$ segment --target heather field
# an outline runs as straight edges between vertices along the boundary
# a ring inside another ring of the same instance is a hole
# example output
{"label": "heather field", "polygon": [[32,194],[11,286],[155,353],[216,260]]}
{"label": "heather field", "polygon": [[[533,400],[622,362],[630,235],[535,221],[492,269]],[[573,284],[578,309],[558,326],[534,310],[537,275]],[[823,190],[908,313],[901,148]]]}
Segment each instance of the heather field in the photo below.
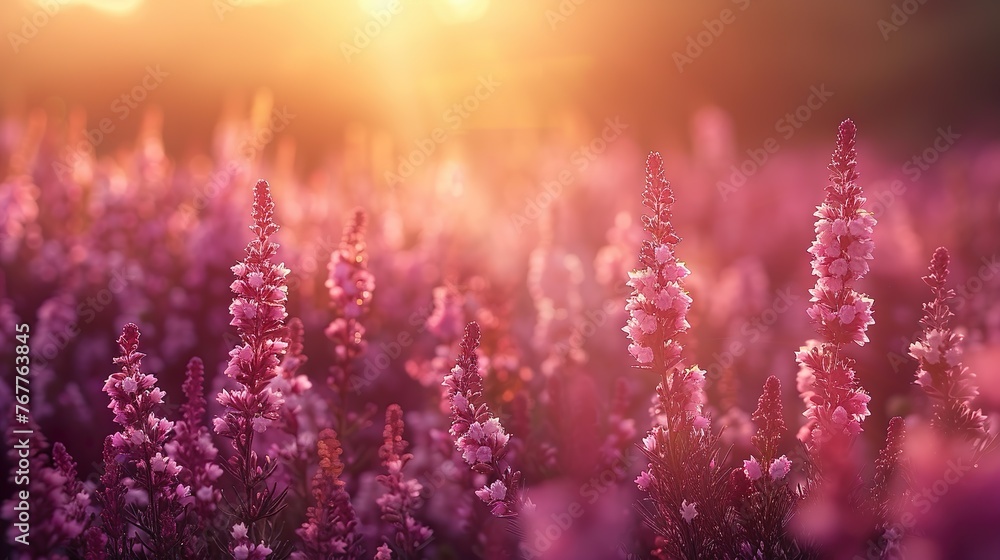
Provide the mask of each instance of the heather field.
{"label": "heather field", "polygon": [[11,559],[554,559],[833,559],[996,560],[1000,548],[1000,136],[994,6],[986,2],[881,2],[861,7],[782,7],[728,0],[693,7],[588,1],[393,0],[328,3],[297,1],[18,0],[0,11],[0,232],[0,406],[3,551]]}

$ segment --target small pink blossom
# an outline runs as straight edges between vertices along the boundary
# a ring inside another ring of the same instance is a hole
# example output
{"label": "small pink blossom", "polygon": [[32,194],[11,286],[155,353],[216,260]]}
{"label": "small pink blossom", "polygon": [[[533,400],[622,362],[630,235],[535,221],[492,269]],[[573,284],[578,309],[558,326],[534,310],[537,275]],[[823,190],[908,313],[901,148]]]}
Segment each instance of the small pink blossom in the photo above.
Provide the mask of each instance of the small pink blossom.
{"label": "small pink blossom", "polygon": [[784,455],[783,455],[773,460],[769,468],[769,474],[772,480],[776,481],[784,479],[790,471],[791,461]]}
{"label": "small pink blossom", "polygon": [[635,480],[635,482],[638,488],[643,491],[647,491],[652,483],[653,483],[653,479],[651,475],[647,470],[643,470],[640,474]]}
{"label": "small pink blossom", "polygon": [[685,500],[683,500],[680,510],[680,513],[682,517],[686,522],[691,523],[695,517],[696,518],[698,514],[695,503],[689,503]]}
{"label": "small pink blossom", "polygon": [[755,457],[751,456],[751,459],[743,461],[743,469],[748,479],[752,481],[756,481],[762,477],[761,466]]}

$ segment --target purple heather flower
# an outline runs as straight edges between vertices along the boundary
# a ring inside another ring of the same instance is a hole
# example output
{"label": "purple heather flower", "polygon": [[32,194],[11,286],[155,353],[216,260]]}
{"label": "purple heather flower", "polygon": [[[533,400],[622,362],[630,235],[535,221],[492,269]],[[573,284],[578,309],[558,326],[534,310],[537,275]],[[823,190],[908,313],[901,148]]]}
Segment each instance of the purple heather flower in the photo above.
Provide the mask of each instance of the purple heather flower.
{"label": "purple heather flower", "polygon": [[335,431],[325,428],[319,435],[317,443],[317,452],[319,459],[319,469],[312,479],[311,488],[313,503],[307,510],[307,520],[296,532],[300,540],[298,550],[292,554],[292,560],[320,560],[334,557],[349,560],[357,560],[363,557],[361,538],[357,531],[358,520],[343,481],[339,478],[345,467],[340,458],[343,451]]}
{"label": "purple heather flower", "polygon": [[756,481],[762,477],[761,465],[760,464],[755,457],[751,456],[751,459],[743,461],[743,470],[748,479],[752,481]]}
{"label": "purple heather flower", "polygon": [[757,448],[763,464],[770,462],[776,455],[780,441],[785,432],[786,428],[783,417],[783,409],[780,394],[780,381],[774,376],[770,376],[765,383],[764,390],[758,401],[758,405],[751,418],[758,428],[751,438],[751,443]]}
{"label": "purple heather flower", "polygon": [[671,368],[680,361],[680,347],[676,337],[690,328],[685,316],[692,300],[680,283],[690,274],[685,265],[676,258],[674,250],[680,239],[676,234],[671,223],[671,206],[674,200],[669,182],[665,180],[662,159],[658,153],[652,152],[646,161],[646,185],[643,195],[643,203],[651,212],[643,218],[643,226],[650,238],[642,241],[639,260],[641,268],[630,272],[628,284],[633,290],[626,307],[630,317],[624,329],[631,341],[629,351],[640,365],[648,367],[656,360],[663,366]]}
{"label": "purple heather flower", "polygon": [[[231,268],[236,278],[230,287],[235,296],[230,307],[232,318],[230,325],[237,327],[242,342],[230,352],[230,359],[225,373],[240,385],[236,390],[223,389],[216,398],[225,410],[214,422],[216,432],[233,440],[234,455],[230,457],[226,466],[236,480],[238,493],[249,497],[237,507],[236,521],[244,524],[255,534],[255,523],[272,516],[282,509],[283,493],[267,487],[266,480],[273,470],[273,459],[267,455],[262,463],[254,449],[254,436],[265,431],[270,423],[278,419],[283,401],[282,395],[270,387],[271,382],[278,374],[279,358],[288,346],[285,325],[287,292],[286,277],[290,271],[282,265],[271,262],[279,246],[270,239],[279,228],[273,221],[274,205],[267,182],[262,180],[255,185],[252,212],[254,223],[250,228],[255,236],[247,246],[245,259]],[[232,539],[229,548],[232,555],[258,554],[268,546]]]}
{"label": "purple heather flower", "polygon": [[[223,473],[222,468],[215,462],[218,451],[204,422],[206,403],[204,395],[204,368],[201,360],[195,357],[188,362],[185,379],[182,388],[187,400],[181,407],[181,419],[175,425],[175,437],[164,445],[167,455],[183,468],[178,479],[190,488],[191,496],[188,521],[195,527],[211,520],[221,498],[217,481]],[[196,534],[185,546],[186,555],[197,555],[208,546],[208,541]]]}
{"label": "purple heather flower", "polygon": [[138,351],[140,332],[135,324],[127,323],[118,341],[120,356],[113,361],[121,365],[121,371],[111,374],[105,382],[104,391],[112,398],[109,406],[115,414],[115,421],[124,428],[109,437],[114,450],[125,459],[128,474],[135,482],[136,488],[144,491],[148,506],[141,511],[127,510],[127,520],[148,534],[140,541],[150,554],[161,555],[185,541],[184,527],[178,527],[177,520],[184,511],[184,504],[190,495],[190,488],[180,483],[179,476],[183,470],[173,457],[163,455],[165,443],[172,434],[174,423],[156,416],[166,394],[156,386],[157,379],[152,375],[141,372],[141,360],[146,355]]}
{"label": "purple heather flower", "polygon": [[791,462],[784,454],[771,462],[769,469],[769,475],[772,480],[777,481],[784,479],[790,471]]}
{"label": "purple heather flower", "polygon": [[[16,492],[2,504],[0,515],[8,524],[7,541],[11,546],[10,558],[17,560],[27,560],[35,558],[67,558],[60,553],[70,548],[71,542],[87,529],[91,496],[77,476],[76,464],[61,442],[51,447],[51,466],[47,455],[48,443],[33,420],[25,427],[34,431],[24,456],[25,448],[18,445],[18,439],[24,437],[11,433],[8,439],[9,448],[8,455],[12,465],[21,464],[20,473],[30,473],[27,490],[30,494],[30,513],[32,521],[28,533],[24,533],[14,525],[19,522],[17,508],[21,500]],[[26,541],[14,541],[16,537],[26,536]],[[14,480],[15,469],[11,469],[10,480]]]}
{"label": "purple heather flower", "polygon": [[647,491],[653,482],[653,477],[647,470],[643,470],[635,480],[635,482],[638,488],[643,491]]}
{"label": "purple heather flower", "polygon": [[960,434],[972,440],[985,438],[988,434],[986,418],[979,408],[973,408],[972,402],[979,393],[974,381],[975,376],[961,362],[961,346],[963,335],[954,331],[950,325],[950,319],[954,316],[946,302],[955,295],[954,290],[946,288],[950,255],[943,246],[934,252],[927,276],[922,279],[931,289],[934,298],[923,306],[924,315],[920,322],[924,329],[917,341],[910,345],[910,354],[919,362],[915,382],[931,397],[932,407],[931,424],[945,432]]}
{"label": "purple heather flower", "polygon": [[385,426],[383,434],[384,443],[379,452],[383,467],[387,470],[387,474],[380,475],[376,478],[377,482],[386,488],[385,493],[377,499],[382,521],[393,524],[396,533],[394,541],[408,557],[430,540],[432,533],[431,529],[418,522],[414,516],[415,511],[421,506],[422,501],[420,495],[423,487],[416,479],[404,477],[403,470],[413,455],[406,452],[408,444],[403,438],[404,423],[402,409],[394,403],[387,408]]}
{"label": "purple heather flower", "polygon": [[[332,252],[328,266],[329,276],[325,284],[329,292],[334,317],[324,332],[334,346],[335,364],[331,370],[330,384],[339,394],[343,411],[347,393],[351,386],[353,362],[366,350],[364,320],[370,309],[375,286],[374,277],[368,269],[368,258],[365,240],[366,216],[363,210],[356,209],[344,231],[342,240],[338,248]],[[338,417],[339,423],[343,423],[344,417]],[[345,426],[339,425],[338,429],[344,430]]]}
{"label": "purple heather flower", "polygon": [[683,500],[680,508],[680,512],[681,516],[686,522],[691,523],[698,515],[696,507],[696,503],[688,503],[687,500]]}
{"label": "purple heather flower", "polygon": [[393,556],[391,551],[387,544],[383,544],[378,547],[374,560],[392,560]]}
{"label": "purple heather flower", "polygon": [[526,504],[522,496],[520,471],[513,471],[503,460],[510,436],[506,433],[499,420],[492,415],[482,396],[482,379],[479,372],[477,350],[480,339],[480,330],[477,323],[471,321],[467,326],[461,344],[461,352],[456,364],[449,375],[445,376],[443,384],[447,390],[447,397],[451,404],[451,433],[456,447],[466,462],[477,472],[496,477],[500,485],[491,484],[476,493],[489,507],[492,514],[498,517],[515,517]]}
{"label": "purple heather flower", "polygon": [[853,368],[853,360],[842,355],[843,346],[852,342],[862,345],[868,341],[867,328],[874,322],[871,315],[872,299],[854,290],[854,285],[866,274],[874,245],[871,237],[875,219],[862,208],[865,201],[861,188],[856,182],[858,177],[855,145],[856,129],[852,121],[846,119],[839,127],[837,146],[830,165],[831,175],[824,202],[817,210],[816,238],[811,247],[813,275],[819,276],[815,288],[810,291],[812,305],[807,313],[816,325],[822,340],[803,347],[796,357],[803,371],[811,372],[813,379],[802,379],[804,388],[809,391],[806,414],[808,431],[803,434],[811,450],[817,451],[832,440],[849,441],[862,431],[861,422],[870,414],[867,407],[870,397],[861,389]]}

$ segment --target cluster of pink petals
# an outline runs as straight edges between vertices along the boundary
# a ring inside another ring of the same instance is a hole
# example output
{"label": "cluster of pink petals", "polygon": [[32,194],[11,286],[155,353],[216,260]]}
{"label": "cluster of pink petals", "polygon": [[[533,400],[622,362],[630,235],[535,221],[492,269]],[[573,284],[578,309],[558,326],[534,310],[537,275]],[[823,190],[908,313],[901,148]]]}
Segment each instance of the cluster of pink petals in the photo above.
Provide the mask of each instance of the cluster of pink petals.
{"label": "cluster of pink petals", "polygon": [[867,329],[873,323],[871,298],[857,292],[853,287],[868,271],[873,249],[872,233],[876,220],[863,207],[865,200],[861,187],[857,184],[856,129],[852,121],[846,119],[839,127],[836,149],[829,167],[831,184],[827,186],[825,199],[816,212],[816,238],[809,251],[813,256],[812,269],[818,279],[815,287],[810,291],[812,305],[807,311],[821,338],[820,342],[810,342],[799,351],[796,357],[801,368],[798,381],[807,409],[804,414],[808,420],[799,436],[815,449],[834,438],[852,438],[862,431],[861,422],[870,414],[867,405],[871,398],[860,387],[853,369],[854,361],[841,355],[842,346],[851,342],[862,345],[868,342]]}
{"label": "cluster of pink petals", "polygon": [[392,560],[393,556],[391,551],[387,544],[382,544],[377,548],[376,553],[373,560]]}
{"label": "cluster of pink petals", "polygon": [[974,381],[976,376],[961,363],[963,335],[954,331],[949,324],[953,315],[947,302],[956,294],[946,286],[950,256],[946,248],[938,248],[932,258],[928,275],[923,278],[932,291],[933,299],[923,305],[924,315],[920,322],[923,328],[920,337],[909,346],[909,354],[919,362],[915,381],[933,400],[933,411],[932,423],[945,430],[960,432],[973,439],[985,437],[988,432],[986,418],[979,409],[973,407],[972,402],[980,393]]}
{"label": "cluster of pink petals", "polygon": [[682,517],[686,522],[691,523],[698,515],[696,503],[688,503],[687,500],[683,500],[680,509],[680,513]]}
{"label": "cluster of pink petals", "polygon": [[374,288],[374,277],[367,269],[367,254],[363,237],[367,217],[362,209],[356,209],[349,224],[345,229],[344,237],[338,249],[332,252],[328,267],[329,275],[325,284],[335,307],[341,309],[346,318],[359,318],[370,304]]}
{"label": "cluster of pink petals", "polygon": [[[18,546],[9,552],[11,560],[27,560],[40,557],[68,544],[83,533],[91,516],[91,496],[77,476],[76,464],[61,443],[55,443],[52,449],[52,466],[48,464],[47,457],[43,450],[48,444],[41,435],[34,437],[27,455],[21,455],[23,448],[18,449],[16,438],[21,436],[9,433],[9,449],[8,456],[14,465],[27,460],[29,466],[21,470],[31,473],[27,489],[30,494],[30,512],[32,519],[27,547]],[[6,533],[9,543],[15,543],[13,539],[22,533],[15,525],[24,520],[18,520],[20,512],[25,510],[19,496],[16,492],[0,506],[0,517],[7,522],[8,529]],[[29,426],[34,432],[40,428],[32,421]],[[65,558],[65,556],[51,556],[55,558]]]}
{"label": "cluster of pink petals", "polygon": [[251,230],[257,235],[246,247],[247,257],[231,268],[236,278],[230,287],[235,296],[230,308],[232,319],[230,324],[237,327],[243,342],[230,351],[230,360],[224,373],[242,386],[235,391],[223,390],[216,399],[229,413],[214,420],[214,430],[221,435],[235,437],[249,431],[264,432],[271,423],[278,418],[283,399],[281,394],[270,388],[270,382],[277,374],[279,358],[287,348],[285,327],[287,292],[286,277],[290,271],[281,264],[272,264],[271,259],[276,255],[277,245],[270,240],[278,228],[273,219],[274,206],[267,183],[261,180],[254,186],[253,223]]}
{"label": "cluster of pink petals", "polygon": [[374,276],[368,269],[368,258],[364,239],[366,216],[361,209],[356,209],[344,231],[343,238],[338,248],[333,251],[328,266],[329,276],[325,283],[336,316],[326,329],[326,336],[333,342],[336,356],[342,362],[349,361],[364,351],[364,327],[359,321],[367,312],[371,305],[375,286]]}
{"label": "cluster of pink petals", "polygon": [[182,388],[188,400],[181,408],[182,418],[175,425],[175,437],[165,444],[164,448],[168,455],[184,468],[179,478],[191,488],[192,502],[191,512],[195,515],[195,520],[208,519],[216,509],[222,495],[216,484],[223,471],[215,461],[218,453],[210,434],[203,424],[206,403],[203,392],[204,373],[203,364],[199,358],[192,358],[188,363],[185,381]]}
{"label": "cluster of pink petals", "polygon": [[869,395],[859,387],[852,368],[853,364],[852,360],[832,354],[826,345],[813,345],[804,347],[795,356],[801,368],[812,372],[815,377],[811,384],[812,393],[808,398],[807,409],[804,413],[808,421],[799,435],[802,440],[817,446],[841,436],[854,437],[863,431],[861,424],[870,413],[868,405],[871,399]]}
{"label": "cluster of pink petals", "polygon": [[855,291],[852,286],[867,274],[874,247],[872,236],[876,219],[862,208],[865,201],[861,188],[857,184],[855,137],[857,132],[852,121],[848,120],[840,125],[837,148],[830,166],[832,184],[827,187],[827,197],[817,209],[815,226],[816,238],[808,251],[813,255],[812,272],[818,279],[815,287],[810,290],[812,304],[807,313],[825,340],[838,344],[852,342],[862,345],[868,342],[867,327],[875,322],[872,318],[872,299]]}
{"label": "cluster of pink petals", "polygon": [[691,273],[676,257],[673,249],[679,239],[674,232],[669,220],[673,194],[664,176],[662,160],[656,152],[649,154],[646,165],[646,185],[642,200],[652,213],[644,218],[645,229],[651,238],[644,241],[639,260],[642,268],[630,272],[628,284],[633,290],[626,303],[629,318],[624,329],[630,340],[629,351],[640,365],[648,366],[653,363],[657,352],[662,351],[662,363],[669,368],[680,359],[681,347],[675,338],[689,329],[687,313],[692,301],[680,283]]}
{"label": "cluster of pink petals", "polygon": [[214,420],[215,432],[230,438],[249,431],[263,432],[278,416],[283,400],[281,394],[270,387],[270,382],[277,374],[279,358],[288,347],[284,325],[286,315],[285,303],[288,299],[288,286],[284,283],[289,271],[284,265],[271,263],[271,259],[277,253],[278,245],[270,240],[279,227],[273,221],[274,203],[266,181],[259,181],[254,187],[253,224],[250,228],[257,236],[246,246],[247,258],[231,268],[236,278],[230,287],[235,296],[229,310],[233,318],[230,324],[237,328],[244,342],[229,352],[229,364],[224,372],[242,386],[234,391],[226,389],[219,393],[217,400],[229,413]]}
{"label": "cluster of pink petals", "polygon": [[345,467],[340,458],[343,451],[336,433],[330,429],[323,429],[318,436],[317,451],[320,461],[318,470],[312,479],[310,488],[314,504],[307,509],[307,520],[295,531],[300,540],[299,548],[290,556],[294,560],[320,560],[330,558],[357,560],[361,558],[361,536],[357,533],[358,519],[345,487],[345,482],[339,478]]}
{"label": "cluster of pink petals", "polygon": [[450,432],[458,451],[474,471],[499,477],[492,483],[488,484],[476,492],[477,496],[489,506],[491,512],[498,517],[515,517],[523,507],[531,507],[530,501],[523,501],[520,492],[521,474],[503,463],[510,437],[505,431],[499,420],[495,418],[482,398],[482,383],[476,351],[479,345],[480,331],[477,323],[469,322],[461,344],[461,352],[456,365],[444,379],[443,384],[446,389],[452,417]]}
{"label": "cluster of pink petals", "polygon": [[414,515],[422,503],[421,493],[424,487],[415,479],[406,477],[402,471],[413,455],[406,452],[408,444],[403,438],[404,423],[402,410],[398,405],[394,404],[389,406],[386,412],[386,422],[383,434],[384,443],[379,453],[387,473],[377,476],[375,480],[386,489],[385,493],[375,500],[380,510],[382,520],[395,526],[396,532],[395,543],[409,556],[429,541],[433,534],[432,530],[418,521]]}
{"label": "cluster of pink petals", "polygon": [[[772,460],[767,472],[772,481],[779,481],[785,478],[789,472],[791,467],[791,461],[784,455]],[[743,461],[743,472],[750,481],[755,481],[761,479],[763,474],[762,466],[755,456],[751,456],[751,459]]]}
{"label": "cluster of pink petals", "polygon": [[180,483],[179,476],[183,469],[170,454],[164,455],[165,444],[173,431],[174,423],[155,415],[166,394],[155,386],[156,377],[141,372],[141,360],[146,355],[138,351],[140,332],[135,324],[127,323],[118,341],[121,355],[113,360],[121,366],[121,371],[111,374],[105,383],[104,390],[112,398],[109,406],[115,413],[115,420],[124,428],[109,437],[113,450],[136,468],[134,479],[139,487],[147,493],[149,506],[144,513],[148,527],[160,526],[161,533],[149,535],[149,545],[155,555],[177,538],[176,519],[182,509],[182,504],[189,502],[190,487]]}
{"label": "cluster of pink petals", "polygon": [[255,544],[251,542],[248,534],[248,530],[245,524],[240,523],[233,526],[231,532],[232,539],[230,546],[230,552],[235,560],[265,560],[273,551],[262,542]]}

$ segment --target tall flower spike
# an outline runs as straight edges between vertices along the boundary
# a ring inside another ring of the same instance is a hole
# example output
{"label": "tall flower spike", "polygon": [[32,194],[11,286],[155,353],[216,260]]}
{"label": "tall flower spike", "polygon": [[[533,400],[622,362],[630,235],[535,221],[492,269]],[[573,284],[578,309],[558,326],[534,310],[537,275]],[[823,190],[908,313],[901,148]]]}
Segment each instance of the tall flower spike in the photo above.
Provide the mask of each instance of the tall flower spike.
{"label": "tall flower spike", "polygon": [[124,474],[121,464],[117,460],[117,453],[113,444],[113,436],[108,435],[104,440],[103,455],[104,470],[100,478],[100,488],[95,494],[96,500],[101,506],[100,527],[91,527],[88,532],[85,544],[87,551],[87,558],[102,558],[121,559],[131,557],[134,540],[129,534],[125,517],[125,500],[127,491],[123,482]]}
{"label": "tall flower spike", "polygon": [[329,276],[325,284],[329,291],[334,318],[325,330],[325,334],[334,346],[335,362],[331,369],[329,384],[338,394],[341,402],[338,408],[337,428],[343,431],[345,427],[347,391],[352,388],[352,370],[355,360],[364,353],[366,347],[364,321],[370,308],[375,286],[374,277],[368,270],[368,259],[365,241],[366,216],[363,210],[356,209],[346,227],[339,248],[333,251],[328,266]]}
{"label": "tall flower spike", "polygon": [[[212,517],[221,498],[221,494],[216,481],[221,477],[223,471],[215,462],[218,452],[204,423],[206,404],[204,393],[204,367],[200,358],[194,357],[188,363],[182,389],[187,400],[181,407],[181,420],[175,424],[175,437],[163,446],[169,456],[183,468],[178,479],[191,489],[192,500],[188,512],[188,522],[195,527],[204,526]],[[209,545],[206,537],[196,533],[185,545],[185,554],[189,556],[201,556]]]}
{"label": "tall flower spike", "polygon": [[681,285],[681,281],[690,274],[684,263],[677,260],[673,250],[680,239],[676,234],[671,223],[671,206],[674,200],[669,182],[665,180],[662,159],[658,153],[652,152],[646,161],[646,183],[643,195],[643,203],[651,212],[641,218],[649,238],[642,241],[639,260],[643,268],[630,272],[628,285],[634,289],[625,306],[630,316],[624,329],[631,341],[629,351],[642,367],[648,367],[655,361],[669,368],[680,362],[681,347],[676,338],[690,327],[685,317],[692,301]]}
{"label": "tall flower spike", "polygon": [[867,327],[875,322],[871,315],[872,299],[851,289],[868,271],[874,245],[872,234],[876,219],[862,208],[865,199],[857,180],[855,139],[856,131],[853,121],[847,120],[840,125],[837,146],[830,165],[832,183],[826,187],[826,199],[814,214],[818,219],[815,224],[816,238],[809,251],[812,255],[812,272],[818,278],[815,288],[810,291],[812,305],[807,312],[817,326],[818,333],[827,341],[840,345],[852,342],[862,345],[868,341]]}
{"label": "tall flower spike", "polygon": [[842,354],[843,347],[851,341],[861,346],[868,341],[866,330],[872,323],[872,299],[856,291],[854,286],[868,271],[873,249],[872,232],[876,222],[873,216],[862,208],[865,199],[856,181],[859,175],[856,169],[856,129],[852,121],[846,120],[840,125],[836,149],[830,165],[831,175],[824,202],[817,208],[815,229],[817,236],[811,247],[813,275],[819,276],[815,287],[810,290],[812,306],[807,311],[821,338],[819,342],[809,342],[797,353],[797,360],[803,369],[799,376],[813,377],[808,384],[807,429],[801,434],[814,452],[833,439],[846,444],[862,431],[861,422],[870,414],[867,407],[870,397],[861,388],[854,371],[854,361]]}
{"label": "tall flower spike", "polygon": [[415,519],[414,514],[422,502],[420,495],[423,487],[416,479],[404,477],[403,469],[413,456],[406,452],[408,444],[403,438],[404,425],[402,408],[394,404],[387,408],[383,438],[384,442],[379,452],[383,467],[387,470],[387,474],[380,475],[375,479],[387,489],[376,501],[381,513],[381,519],[395,527],[395,545],[404,553],[404,557],[410,557],[430,540],[432,531]]}
{"label": "tall flower spike", "polygon": [[957,434],[972,440],[985,438],[988,434],[986,418],[978,408],[973,408],[972,402],[979,392],[974,382],[975,376],[961,362],[963,336],[951,328],[950,321],[953,315],[946,301],[955,296],[954,290],[946,288],[950,258],[947,249],[941,247],[934,252],[927,276],[922,279],[931,289],[933,299],[923,305],[924,315],[920,322],[924,330],[919,339],[910,345],[910,353],[919,363],[915,381],[932,399],[931,424],[944,432]]}
{"label": "tall flower spike", "polygon": [[682,348],[677,338],[690,328],[686,317],[692,301],[680,283],[690,274],[686,266],[675,257],[675,247],[680,240],[671,223],[671,209],[674,199],[669,183],[664,176],[662,159],[658,153],[652,152],[646,161],[646,182],[642,197],[643,203],[651,212],[641,218],[649,238],[642,241],[639,256],[641,269],[630,272],[628,285],[634,289],[625,306],[630,318],[623,329],[632,341],[628,349],[642,368],[650,368],[661,376],[661,382],[657,388],[659,399],[654,411],[658,418],[677,429],[683,424],[701,429],[708,427],[708,420],[701,414],[704,401],[705,372],[695,367],[682,370]]}
{"label": "tall flower spike", "polygon": [[124,326],[118,341],[120,356],[113,360],[122,367],[121,371],[111,374],[105,382],[104,391],[109,395],[116,422],[123,427],[110,438],[116,453],[125,457],[126,472],[148,496],[148,506],[142,510],[126,510],[128,522],[145,531],[146,537],[138,539],[152,556],[160,557],[187,539],[176,522],[190,493],[190,488],[180,483],[181,466],[168,455],[164,457],[164,445],[173,431],[174,423],[156,415],[167,394],[156,386],[156,377],[141,372],[141,360],[146,355],[138,351],[140,332],[135,324],[129,323]]}
{"label": "tall flower spike", "polygon": [[321,560],[332,558],[355,560],[363,557],[361,536],[357,531],[358,520],[345,487],[345,483],[339,478],[345,468],[340,458],[342,449],[336,433],[330,429],[324,429],[319,435],[317,444],[319,461],[319,469],[312,479],[311,488],[314,504],[307,509],[307,520],[296,532],[300,540],[298,550],[292,554],[292,560]]}
{"label": "tall flower spike", "polygon": [[680,283],[690,272],[675,256],[675,246],[680,240],[671,223],[672,190],[665,178],[661,156],[654,152],[647,159],[643,203],[651,212],[642,219],[648,238],[643,241],[639,253],[640,270],[630,272],[628,285],[634,289],[625,306],[629,316],[625,330],[632,342],[628,348],[641,367],[649,369],[659,376],[656,403],[653,408],[654,425],[643,440],[642,452],[648,460],[647,467],[636,480],[637,487],[647,494],[641,510],[646,522],[664,542],[669,556],[686,557],[696,550],[706,557],[720,556],[722,544],[719,531],[711,529],[721,522],[722,511],[729,502],[726,486],[721,477],[718,437],[711,433],[709,420],[703,415],[705,372],[696,366],[683,368],[682,348],[677,338],[689,329],[686,316],[692,300]]}
{"label": "tall flower spike", "polygon": [[27,560],[37,558],[63,558],[72,541],[81,535],[86,527],[91,496],[77,477],[76,464],[61,443],[55,443],[51,449],[51,466],[47,452],[48,443],[32,419],[25,427],[35,433],[28,446],[20,445],[18,439],[24,436],[13,434],[21,429],[8,434],[8,457],[13,465],[19,465],[18,469],[11,468],[9,480],[21,479],[19,484],[27,484],[30,497],[27,513],[31,515],[30,524],[25,523],[25,499],[16,491],[0,506],[0,518],[7,522],[6,543],[10,545],[8,558],[15,560]]}
{"label": "tall flower spike", "polygon": [[490,411],[482,396],[482,380],[479,370],[477,351],[480,340],[480,328],[476,322],[470,322],[466,327],[457,364],[444,379],[444,384],[450,404],[452,425],[450,431],[457,449],[474,471],[496,478],[493,482],[476,491],[476,495],[489,506],[491,513],[498,517],[516,517],[523,507],[531,507],[531,502],[522,497],[521,471],[512,471],[504,459],[510,437],[505,431],[499,420]]}
{"label": "tall flower spike", "polygon": [[254,434],[264,432],[279,415],[283,401],[282,395],[269,385],[277,374],[279,358],[287,348],[287,335],[285,326],[287,293],[286,277],[290,271],[282,265],[272,263],[278,247],[270,238],[279,229],[273,220],[274,204],[266,181],[261,180],[255,185],[252,215],[254,222],[250,227],[255,236],[246,247],[246,258],[231,268],[236,278],[230,287],[235,296],[230,307],[231,325],[237,327],[242,343],[232,350],[225,373],[240,385],[236,390],[223,389],[216,399],[226,410],[214,420],[215,431],[220,435],[232,439],[235,452],[224,465],[235,479],[237,491],[236,526],[231,530],[230,553],[245,554],[252,546],[254,550],[282,550],[262,542],[263,521],[275,515],[283,507],[284,493],[269,489],[266,482],[276,465],[270,456],[261,461],[254,449]]}
{"label": "tall flower spike", "polygon": [[770,376],[765,383],[763,393],[759,399],[757,408],[752,416],[752,420],[757,426],[756,432],[751,438],[751,442],[760,453],[763,464],[770,465],[773,459],[777,457],[778,446],[786,428],[783,418],[783,412],[780,391],[780,382],[776,376]]}

